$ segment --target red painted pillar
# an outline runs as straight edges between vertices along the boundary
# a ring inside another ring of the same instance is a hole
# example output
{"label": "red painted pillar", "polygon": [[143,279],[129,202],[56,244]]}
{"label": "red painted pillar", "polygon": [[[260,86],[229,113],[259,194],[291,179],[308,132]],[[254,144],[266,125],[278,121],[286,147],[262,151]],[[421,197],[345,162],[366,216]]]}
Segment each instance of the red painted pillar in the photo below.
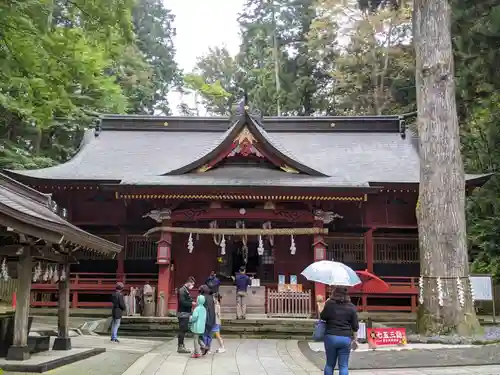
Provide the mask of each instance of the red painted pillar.
{"label": "red painted pillar", "polygon": [[[313,242],[314,256],[314,261],[326,260],[326,250],[327,246],[322,234],[315,234]],[[327,212],[320,210],[314,210],[314,228],[323,228],[324,224],[328,224],[333,220],[334,216],[332,212]],[[325,294],[327,293],[327,288],[325,284],[319,283],[315,283],[315,301],[319,295],[323,296],[324,300],[329,297]]]}
{"label": "red painted pillar", "polygon": [[[170,287],[171,253],[172,234],[169,232],[161,232],[160,238],[158,245],[157,263],[159,267],[157,295],[157,311],[159,316],[167,316],[168,304],[170,291],[171,285]],[[170,226],[170,220],[163,221],[163,226]]]}
{"label": "red painted pillar", "polygon": [[[314,261],[326,260],[326,245],[322,236],[324,235],[316,234],[313,241],[314,255]],[[315,288],[315,302],[320,294],[323,298],[325,301],[327,297],[326,294],[326,285],[321,283],[315,283],[314,290]],[[316,228],[316,222],[315,225]]]}
{"label": "red painted pillar", "polygon": [[117,276],[117,280],[124,282],[125,280],[125,276],[124,263],[127,244],[127,237],[125,233],[121,233],[119,242],[121,246],[123,246],[122,250],[118,253],[117,258],[117,267],[116,272]]}
{"label": "red painted pillar", "polygon": [[364,235],[365,249],[365,253],[367,266],[367,270],[373,274],[374,256],[373,232],[376,228],[370,228]]}
{"label": "red painted pillar", "polygon": [[[164,231],[160,232],[160,240],[158,241],[157,252],[158,275],[157,296],[157,307],[156,311],[158,316],[167,316],[168,312],[168,304],[171,286],[170,284],[171,278],[171,253],[172,233]],[[159,223],[164,227],[171,226],[171,209],[163,209],[161,210],[155,210],[146,215]]]}

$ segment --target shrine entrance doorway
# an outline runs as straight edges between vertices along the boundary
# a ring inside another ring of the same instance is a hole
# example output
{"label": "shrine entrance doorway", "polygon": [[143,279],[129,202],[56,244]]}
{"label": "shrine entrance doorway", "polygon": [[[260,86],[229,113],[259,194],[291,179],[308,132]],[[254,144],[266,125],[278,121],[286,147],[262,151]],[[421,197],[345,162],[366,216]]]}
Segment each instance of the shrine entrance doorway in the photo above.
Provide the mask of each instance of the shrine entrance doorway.
{"label": "shrine entrance doorway", "polygon": [[245,267],[247,275],[255,277],[259,279],[264,272],[262,265],[262,256],[259,255],[257,249],[258,245],[257,241],[251,240],[249,238],[245,247],[242,240],[234,237],[234,240],[228,241],[228,244],[225,255],[219,254],[218,263],[218,268],[217,272],[221,281],[233,282],[233,278],[239,271],[241,267]]}

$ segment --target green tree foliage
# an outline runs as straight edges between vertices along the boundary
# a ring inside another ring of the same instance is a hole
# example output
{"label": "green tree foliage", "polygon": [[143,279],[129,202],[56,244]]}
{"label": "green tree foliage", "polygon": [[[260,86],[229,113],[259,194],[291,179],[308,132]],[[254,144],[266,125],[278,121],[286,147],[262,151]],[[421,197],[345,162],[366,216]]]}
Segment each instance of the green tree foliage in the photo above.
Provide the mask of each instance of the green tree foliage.
{"label": "green tree foliage", "polygon": [[[386,8],[376,13],[358,10],[356,1],[323,0],[316,2],[321,11],[314,23],[313,31],[310,35],[310,44],[316,48],[320,40],[320,51],[330,48],[337,57],[329,68],[331,76],[336,80],[330,91],[335,100],[336,111],[340,114],[361,115],[400,114],[414,111],[416,107],[415,86],[415,62],[411,31],[411,8],[405,7],[395,10]],[[329,35],[327,31],[340,29]]]}
{"label": "green tree foliage", "polygon": [[[0,166],[8,168],[34,168],[52,165],[65,160],[74,153],[80,141],[83,129],[90,125],[98,113],[144,112],[144,108],[150,108],[166,96],[165,89],[161,90],[150,82],[156,71],[151,52],[137,44],[134,29],[139,27],[132,22],[132,12],[142,5],[140,1],[136,6],[133,0],[43,0],[8,0],[0,3],[0,130],[3,134],[0,140]],[[171,79],[163,72],[162,82]],[[160,20],[154,20],[161,27],[165,26]],[[169,61],[169,65],[175,72],[176,66]],[[152,50],[160,50],[155,45]]]}
{"label": "green tree foliage", "polygon": [[175,50],[173,40],[175,33],[172,24],[175,16],[166,8],[162,0],[138,0],[133,10],[133,20],[134,30],[137,36],[137,46],[150,68],[147,76],[137,78],[143,88],[131,101],[132,107],[128,112],[133,113],[145,113],[149,114],[158,113],[169,114],[170,110],[167,99],[168,93],[172,87],[181,85],[181,79],[175,59]]}
{"label": "green tree foliage", "polygon": [[225,47],[210,48],[208,53],[198,59],[194,72],[190,74],[186,74],[184,78],[185,91],[189,92],[200,99],[197,103],[203,105],[209,113],[220,115],[230,115],[232,109],[240,98],[242,88],[239,79],[242,76],[238,74],[240,69],[236,60]]}
{"label": "green tree foliage", "polygon": [[470,173],[495,173],[485,186],[474,193],[469,200],[467,216],[468,221],[469,247],[473,261],[474,272],[490,273],[500,280],[500,180],[497,174],[500,166],[500,97],[498,93],[500,86],[500,79],[497,68],[500,55],[497,36],[500,31],[500,1],[459,2],[455,0],[451,2],[453,7],[453,20],[452,29],[454,44],[458,105],[461,122],[461,139],[466,171]]}
{"label": "green tree foliage", "polygon": [[308,42],[309,34],[316,16],[316,6],[313,0],[299,0],[291,2],[284,0],[247,0],[239,19],[242,42],[238,56],[231,56],[225,48],[215,48],[200,59],[193,73],[203,78],[207,84],[214,85],[217,81],[228,94],[222,103],[219,98],[212,98],[199,91],[201,101],[212,114],[228,115],[246,90],[251,103],[265,115],[276,115],[279,109],[283,115],[333,114],[333,104],[330,90],[333,80],[329,68],[335,51],[331,49],[321,51],[312,47]]}

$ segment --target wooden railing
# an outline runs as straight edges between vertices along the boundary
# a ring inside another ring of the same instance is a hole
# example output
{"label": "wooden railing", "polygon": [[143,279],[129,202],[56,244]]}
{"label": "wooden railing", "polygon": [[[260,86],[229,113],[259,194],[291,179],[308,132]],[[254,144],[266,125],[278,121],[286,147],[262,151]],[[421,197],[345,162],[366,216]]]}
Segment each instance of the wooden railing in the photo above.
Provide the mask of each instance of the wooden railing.
{"label": "wooden railing", "polygon": [[312,307],[312,295],[310,290],[302,292],[284,291],[270,290],[267,291],[267,315],[270,317],[310,318],[313,312]]}
{"label": "wooden railing", "polygon": [[[86,307],[91,308],[96,308],[111,307],[111,302],[105,302],[79,301],[79,294],[94,295],[94,294],[113,293],[117,282],[122,282],[125,286],[125,293],[128,294],[131,288],[142,288],[147,282],[154,288],[157,284],[158,274],[139,273],[122,275],[107,273],[70,273],[70,296],[72,308]],[[39,281],[32,284],[31,290],[32,294],[31,306],[36,307],[53,307],[57,306],[56,298],[52,298],[58,291],[58,284],[48,281]]]}
{"label": "wooden railing", "polygon": [[[140,273],[128,274],[120,275],[108,273],[70,273],[70,288],[73,290],[90,290],[94,291],[105,290],[114,290],[117,282],[123,282],[126,288],[141,286],[147,283],[154,286],[157,282],[158,274]],[[32,284],[32,290],[48,290],[57,289],[57,284],[50,281],[37,281]]]}

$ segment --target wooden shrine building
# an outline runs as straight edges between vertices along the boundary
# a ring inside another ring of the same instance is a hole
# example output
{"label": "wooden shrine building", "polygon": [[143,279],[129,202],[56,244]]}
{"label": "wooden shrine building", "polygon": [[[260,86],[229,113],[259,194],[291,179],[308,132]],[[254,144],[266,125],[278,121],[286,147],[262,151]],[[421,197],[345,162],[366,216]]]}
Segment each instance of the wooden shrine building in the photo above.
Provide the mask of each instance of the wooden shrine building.
{"label": "wooden shrine building", "polygon": [[[65,164],[37,170],[7,171],[11,176],[44,192],[49,192],[68,209],[68,218],[75,225],[124,246],[124,251],[114,260],[101,259],[89,253],[87,259],[72,267],[72,307],[109,306],[109,294],[117,280],[123,280],[127,287],[140,286],[147,282],[157,289],[158,315],[165,315],[167,310],[175,308],[175,291],[191,275],[201,284],[212,270],[216,270],[226,282],[243,263],[268,291],[277,289],[279,283],[300,285],[301,289],[325,296],[325,286],[310,284],[299,273],[314,260],[331,259],[343,262],[358,270],[369,270],[389,283],[390,291],[360,290],[355,300],[363,310],[415,310],[416,303],[419,257],[415,211],[418,194],[419,172],[418,140],[407,131],[403,116],[324,117],[276,117],[260,118],[251,114],[246,106],[235,119],[211,117],[168,117],[104,115],[98,127],[87,132],[77,154]],[[56,303],[51,295],[54,285],[42,282],[33,285],[33,306],[49,306]],[[485,183],[487,175],[467,175],[467,187],[469,191]]]}
{"label": "wooden shrine building", "polygon": [[[28,342],[30,303],[30,292],[32,280],[38,280],[43,272],[40,266],[34,266],[43,262],[53,273],[50,277],[53,282],[52,286],[58,294],[56,303],[59,309],[58,334],[53,346],[54,350],[71,350],[71,342],[69,334],[70,282],[70,263],[76,263],[78,258],[86,253],[94,252],[110,259],[122,250],[121,246],[93,235],[71,224],[65,219],[66,209],[60,206],[47,194],[43,194],[0,173],[0,255],[2,255],[0,277],[3,282],[13,277],[17,279],[17,303],[15,312],[12,343],[7,343],[7,338],[2,335],[1,356],[6,356],[8,360],[24,360],[29,359],[31,352]],[[9,329],[7,321],[3,315],[2,328],[6,337]],[[49,349],[50,337],[34,337],[33,339],[47,340],[45,349]]]}

